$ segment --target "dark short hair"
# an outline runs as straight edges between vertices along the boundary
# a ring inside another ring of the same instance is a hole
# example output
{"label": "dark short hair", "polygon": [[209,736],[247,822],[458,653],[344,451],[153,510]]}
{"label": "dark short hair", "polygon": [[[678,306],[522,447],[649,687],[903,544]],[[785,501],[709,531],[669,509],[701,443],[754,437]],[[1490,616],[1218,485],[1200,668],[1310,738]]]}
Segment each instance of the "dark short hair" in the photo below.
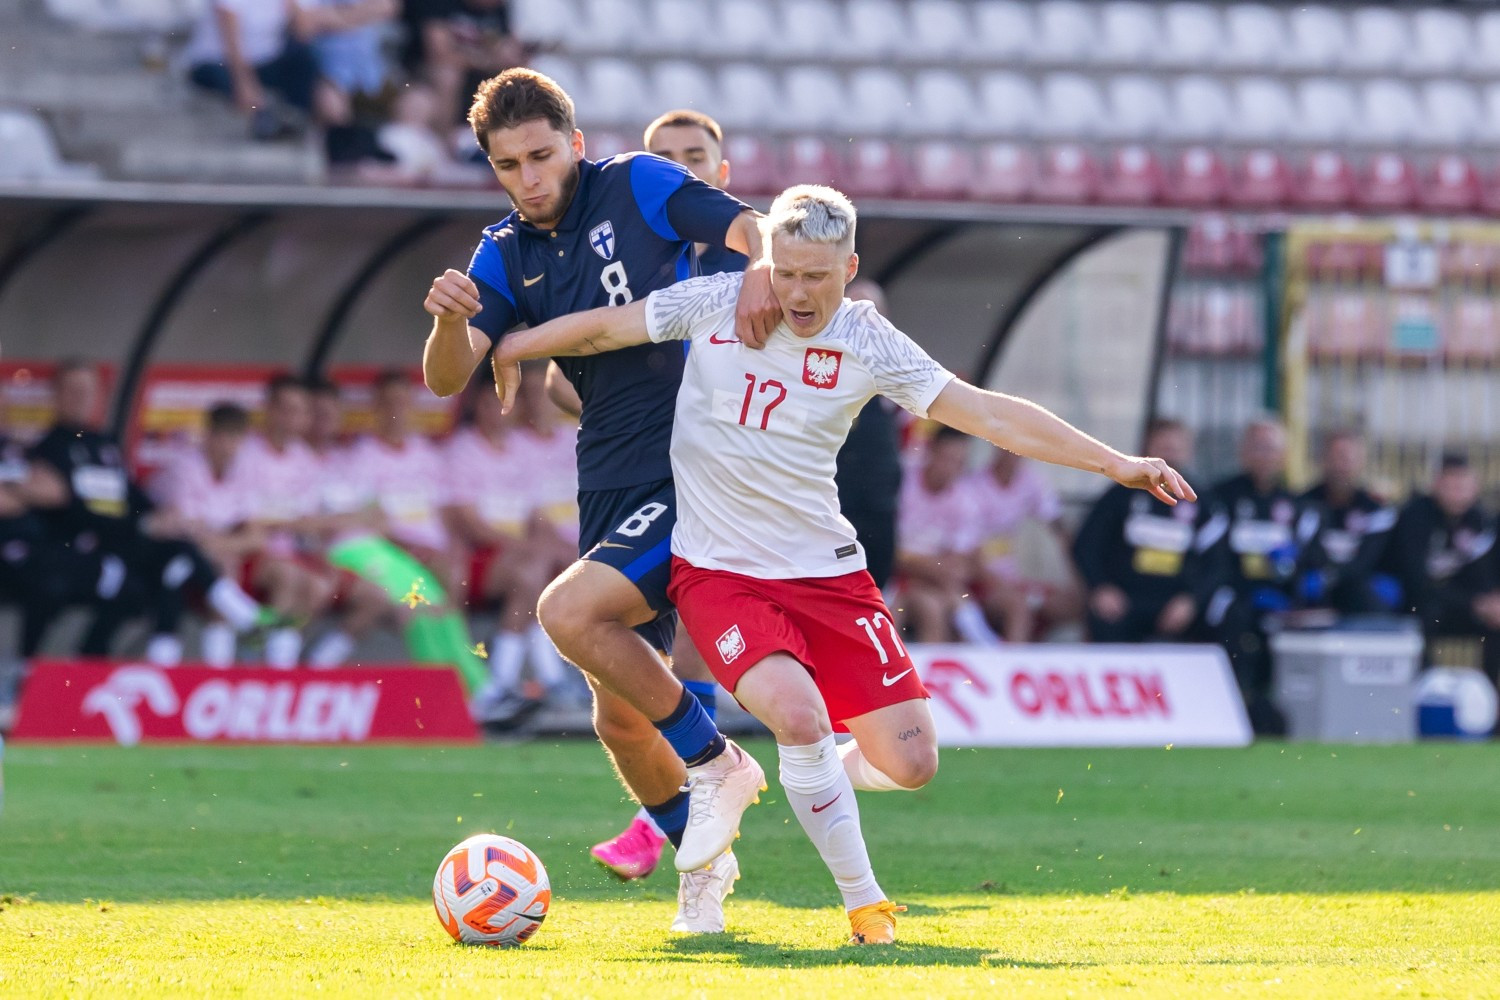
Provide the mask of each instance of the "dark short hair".
{"label": "dark short hair", "polygon": [[1145,437],[1149,438],[1159,433],[1170,432],[1184,432],[1188,430],[1187,426],[1182,420],[1172,417],[1157,417],[1150,420],[1145,429]]}
{"label": "dark short hair", "polygon": [[662,127],[701,127],[722,149],[723,139],[722,129],[715,119],[704,113],[690,109],[679,109],[665,112],[648,125],[643,136],[645,144],[648,148],[656,132]]}
{"label": "dark short hair", "polygon": [[246,409],[232,402],[221,402],[214,405],[208,410],[206,420],[209,433],[219,432],[244,433],[250,428],[250,417]]}
{"label": "dark short hair", "polygon": [[51,381],[54,386],[60,384],[63,379],[76,372],[86,372],[97,375],[99,371],[98,364],[79,357],[68,357],[59,361],[54,369]]}
{"label": "dark short hair", "polygon": [[341,388],[337,383],[322,375],[317,375],[307,378],[304,384],[309,392],[314,396],[330,396],[336,398],[341,397]]}
{"label": "dark short hair", "polygon": [[1461,470],[1466,470],[1470,468],[1470,461],[1467,453],[1455,450],[1443,451],[1440,460],[1440,471],[1445,472]]}
{"label": "dark short hair", "polygon": [[946,425],[940,425],[932,435],[931,442],[934,445],[949,441],[957,440],[966,441],[970,438],[968,434],[956,428]]}
{"label": "dark short hair", "polygon": [[265,389],[266,397],[270,399],[289,389],[308,390],[310,387],[307,381],[289,372],[280,372],[271,376],[267,381]]}
{"label": "dark short hair", "polygon": [[405,387],[411,387],[413,383],[412,377],[406,370],[399,368],[387,368],[380,371],[376,376],[373,383],[374,392],[381,392],[394,385],[399,385]]}
{"label": "dark short hair", "polygon": [[1325,450],[1336,441],[1343,440],[1352,440],[1358,442],[1363,442],[1364,436],[1360,429],[1351,425],[1339,425],[1328,429],[1323,436],[1322,443]]}
{"label": "dark short hair", "polygon": [[489,153],[488,138],[490,131],[515,127],[529,121],[544,120],[553,130],[571,135],[575,128],[575,110],[573,101],[560,85],[549,77],[530,69],[514,67],[482,82],[476,92],[469,112],[468,121],[481,148]]}

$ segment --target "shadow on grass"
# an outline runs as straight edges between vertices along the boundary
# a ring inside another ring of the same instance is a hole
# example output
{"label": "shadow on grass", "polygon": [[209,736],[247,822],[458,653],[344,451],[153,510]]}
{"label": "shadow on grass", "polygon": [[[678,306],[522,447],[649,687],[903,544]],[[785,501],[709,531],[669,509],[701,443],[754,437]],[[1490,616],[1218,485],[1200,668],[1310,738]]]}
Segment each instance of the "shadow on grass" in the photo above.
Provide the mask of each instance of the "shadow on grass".
{"label": "shadow on grass", "polygon": [[[988,964],[1011,964],[1002,956],[985,948],[941,947],[901,942],[885,946],[806,948],[752,941],[737,933],[728,933],[670,939],[653,958],[666,962],[730,964],[760,968],[792,968],[814,966],[838,966],[973,967]],[[636,956],[621,961],[639,961]]]}

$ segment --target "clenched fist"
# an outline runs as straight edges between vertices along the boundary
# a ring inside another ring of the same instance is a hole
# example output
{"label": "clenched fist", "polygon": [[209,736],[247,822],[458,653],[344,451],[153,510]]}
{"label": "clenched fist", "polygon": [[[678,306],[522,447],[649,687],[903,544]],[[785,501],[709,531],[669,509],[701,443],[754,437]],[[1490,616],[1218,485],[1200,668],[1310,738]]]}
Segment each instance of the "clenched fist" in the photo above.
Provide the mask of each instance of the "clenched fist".
{"label": "clenched fist", "polygon": [[482,310],[477,285],[465,273],[449,268],[433,282],[424,303],[425,310],[439,320],[471,319]]}

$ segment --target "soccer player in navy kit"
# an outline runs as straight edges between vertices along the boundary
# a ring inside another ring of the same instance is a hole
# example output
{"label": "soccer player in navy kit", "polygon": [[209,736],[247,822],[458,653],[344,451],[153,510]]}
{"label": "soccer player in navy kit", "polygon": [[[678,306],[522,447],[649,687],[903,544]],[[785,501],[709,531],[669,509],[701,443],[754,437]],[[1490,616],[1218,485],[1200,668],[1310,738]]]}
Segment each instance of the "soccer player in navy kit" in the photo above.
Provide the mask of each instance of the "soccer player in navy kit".
{"label": "soccer player in navy kit", "polygon": [[[738,864],[729,850],[742,814],[765,784],[762,769],[722,734],[653,650],[670,653],[676,618],[666,594],[675,499],[668,456],[675,401],[686,356],[682,345],[650,345],[600,358],[566,359],[562,368],[583,402],[579,446],[580,559],[545,591],[538,618],[562,653],[586,672],[595,694],[595,728],[623,779],[677,849],[676,868],[696,879],[712,878],[718,898],[731,891]],[[579,310],[627,303],[693,274],[696,267],[695,242],[726,246],[760,262],[763,254],[756,213],[667,160],[644,153],[587,161],[571,100],[549,77],[514,68],[482,84],[471,109],[470,124],[516,210],[485,232],[466,274],[450,269],[434,281],[424,305],[435,321],[422,358],[427,385],[441,397],[458,393],[497,339],[518,323],[533,325]],[[751,345],[762,345],[781,317],[764,262],[749,269],[737,310],[736,334]],[[680,913],[675,929],[697,930],[691,914]]]}

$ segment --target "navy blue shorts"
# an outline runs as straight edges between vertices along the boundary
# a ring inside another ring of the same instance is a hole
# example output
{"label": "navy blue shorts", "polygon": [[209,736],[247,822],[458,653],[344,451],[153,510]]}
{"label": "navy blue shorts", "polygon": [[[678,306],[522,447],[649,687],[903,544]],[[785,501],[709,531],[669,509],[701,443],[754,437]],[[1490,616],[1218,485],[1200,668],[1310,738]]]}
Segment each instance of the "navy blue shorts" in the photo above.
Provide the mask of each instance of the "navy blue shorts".
{"label": "navy blue shorts", "polygon": [[678,616],[667,594],[671,571],[671,535],[675,521],[675,485],[670,479],[620,489],[579,492],[580,557],[614,567],[633,582],[659,617],[635,629],[655,648],[671,654]]}

